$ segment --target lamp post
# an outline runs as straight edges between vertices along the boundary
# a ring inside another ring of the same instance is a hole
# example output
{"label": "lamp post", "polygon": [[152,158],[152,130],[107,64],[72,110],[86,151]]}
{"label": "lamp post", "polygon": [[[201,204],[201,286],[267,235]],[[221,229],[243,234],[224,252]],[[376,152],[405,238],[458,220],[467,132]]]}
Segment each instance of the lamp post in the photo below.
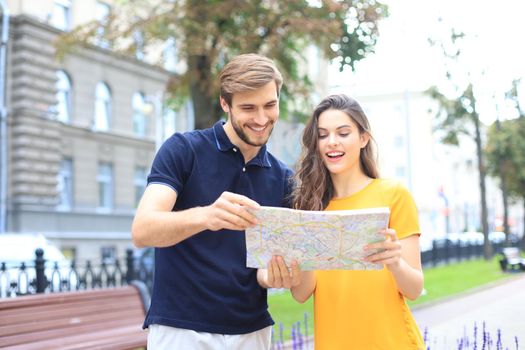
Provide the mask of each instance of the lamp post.
{"label": "lamp post", "polygon": [[6,4],[4,0],[0,0],[0,9],[2,16],[2,30],[0,38],[0,233],[5,233],[7,230],[7,178],[8,174],[7,167],[8,163],[7,158],[7,114],[5,90],[6,80],[6,60],[7,46],[9,38],[9,12]]}

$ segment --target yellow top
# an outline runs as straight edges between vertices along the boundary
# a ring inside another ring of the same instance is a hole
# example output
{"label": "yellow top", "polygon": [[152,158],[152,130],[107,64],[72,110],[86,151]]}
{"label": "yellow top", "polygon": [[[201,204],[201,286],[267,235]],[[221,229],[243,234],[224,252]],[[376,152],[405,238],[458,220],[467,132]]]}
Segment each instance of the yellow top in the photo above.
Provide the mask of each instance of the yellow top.
{"label": "yellow top", "polygon": [[[401,350],[424,349],[423,339],[403,296],[398,292],[395,281],[388,269],[384,268],[380,270],[369,270],[365,271],[351,270],[316,271],[317,285],[314,293],[315,343],[315,350]],[[389,227],[395,229],[399,239],[420,233],[416,206],[408,190],[394,180],[375,179],[363,189],[349,197],[331,200],[326,210],[344,210],[383,207],[390,207],[390,220]]]}

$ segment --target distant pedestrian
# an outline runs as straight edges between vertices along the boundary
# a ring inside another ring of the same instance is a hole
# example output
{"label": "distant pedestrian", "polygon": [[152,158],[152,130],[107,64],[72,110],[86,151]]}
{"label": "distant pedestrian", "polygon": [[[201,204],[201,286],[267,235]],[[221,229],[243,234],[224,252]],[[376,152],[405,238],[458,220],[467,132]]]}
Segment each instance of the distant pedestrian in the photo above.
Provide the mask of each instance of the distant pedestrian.
{"label": "distant pedestrian", "polygon": [[279,115],[279,96],[282,83],[282,76],[272,61],[265,57],[253,54],[234,57],[220,73],[220,105],[228,117],[226,122],[217,122],[212,128],[173,135],[163,144],[155,158],[148,180],[148,185],[138,207],[132,229],[133,241],[137,247],[155,247],[155,271],[151,305],[144,324],[149,329],[148,349],[256,349],[269,349],[272,320],[267,309],[267,277],[265,271],[246,267],[245,229],[256,224],[256,218],[247,209],[260,206],[285,206],[289,204],[291,170],[269,153],[265,147]]}
{"label": "distant pedestrian", "polygon": [[[381,252],[370,255],[364,260],[385,266],[382,270],[368,270],[302,271],[299,276],[292,270],[292,296],[301,303],[314,294],[314,338],[316,350],[412,350],[424,348],[423,339],[404,298],[416,299],[423,289],[423,276],[420,258],[419,241],[420,230],[416,205],[408,190],[396,181],[380,179],[371,142],[372,136],[368,120],[361,107],[355,100],[345,95],[333,95],[324,99],[315,109],[305,128],[302,139],[303,151],[296,175],[297,186],[294,193],[294,208],[306,210],[339,210],[390,207],[389,228],[381,232],[385,235],[385,241],[367,245],[367,250],[380,248]],[[289,274],[273,262],[271,269],[276,277]]]}

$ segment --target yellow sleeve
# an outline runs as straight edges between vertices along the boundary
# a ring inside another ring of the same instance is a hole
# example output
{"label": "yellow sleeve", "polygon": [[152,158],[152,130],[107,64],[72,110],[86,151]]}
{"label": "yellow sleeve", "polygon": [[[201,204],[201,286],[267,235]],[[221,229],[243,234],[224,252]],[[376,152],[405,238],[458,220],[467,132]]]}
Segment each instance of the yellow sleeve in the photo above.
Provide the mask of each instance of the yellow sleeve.
{"label": "yellow sleeve", "polygon": [[408,189],[399,183],[394,189],[390,205],[390,218],[389,227],[395,229],[399,239],[407,237],[414,234],[420,234],[418,215],[418,211],[414,200]]}

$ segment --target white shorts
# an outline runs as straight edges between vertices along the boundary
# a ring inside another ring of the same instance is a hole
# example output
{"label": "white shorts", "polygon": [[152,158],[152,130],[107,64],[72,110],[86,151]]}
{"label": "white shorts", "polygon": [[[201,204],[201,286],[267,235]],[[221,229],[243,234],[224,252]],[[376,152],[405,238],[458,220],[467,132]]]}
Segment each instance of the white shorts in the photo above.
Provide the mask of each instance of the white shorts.
{"label": "white shorts", "polygon": [[147,350],[170,350],[174,349],[209,350],[241,350],[245,349],[254,350],[269,350],[271,345],[271,333],[272,325],[251,333],[235,335],[198,332],[191,330],[160,325],[156,324],[148,325],[149,332],[147,346]]}

